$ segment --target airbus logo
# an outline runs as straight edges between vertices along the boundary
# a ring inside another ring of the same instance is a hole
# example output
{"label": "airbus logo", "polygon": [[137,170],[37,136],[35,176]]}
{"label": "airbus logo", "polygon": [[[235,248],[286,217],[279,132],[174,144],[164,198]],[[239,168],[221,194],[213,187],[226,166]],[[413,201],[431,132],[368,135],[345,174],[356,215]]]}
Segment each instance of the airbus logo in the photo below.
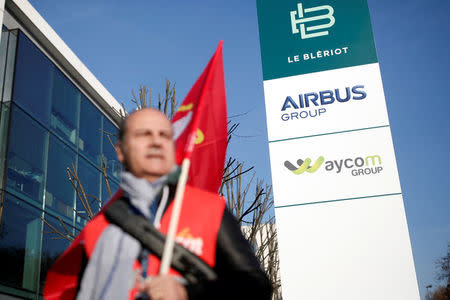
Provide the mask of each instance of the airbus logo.
{"label": "airbus logo", "polygon": [[324,90],[316,92],[300,93],[297,101],[297,97],[286,96],[280,111],[281,113],[281,120],[286,121],[307,119],[319,117],[327,112],[326,105],[341,103],[349,103],[350,100],[354,100],[359,101],[367,98],[367,93],[364,89],[365,85],[356,85],[354,86],[348,86],[343,89]]}
{"label": "airbus logo", "polygon": [[[322,30],[325,29],[330,28],[335,24],[334,11],[333,7],[329,5],[324,5],[308,8],[303,9],[302,3],[297,3],[297,11],[291,11],[290,13],[292,32],[292,34],[296,34],[300,33],[301,39],[305,39],[328,35],[329,34],[328,30]],[[321,20],[328,20],[327,23],[323,24],[307,26],[307,24],[311,22],[319,21]],[[318,11],[323,11],[327,13],[320,15],[314,15],[309,17],[305,17],[305,14],[309,14]],[[300,29],[301,30],[297,29],[299,24]]]}

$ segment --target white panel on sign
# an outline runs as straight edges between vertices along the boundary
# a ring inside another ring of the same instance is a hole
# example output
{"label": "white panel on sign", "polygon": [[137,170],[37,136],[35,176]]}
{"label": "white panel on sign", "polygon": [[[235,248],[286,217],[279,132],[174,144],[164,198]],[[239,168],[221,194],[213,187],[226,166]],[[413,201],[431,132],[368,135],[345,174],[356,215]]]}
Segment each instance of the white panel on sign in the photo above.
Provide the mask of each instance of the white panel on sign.
{"label": "white panel on sign", "polygon": [[267,124],[280,260],[283,300],[305,299],[396,300],[419,300],[419,295],[409,237],[382,82],[366,0],[329,0],[322,2],[302,0],[257,0]]}
{"label": "white panel on sign", "polygon": [[264,81],[268,136],[269,141],[328,133],[379,126],[389,125],[380,72],[378,63],[315,73]]}
{"label": "white panel on sign", "polygon": [[275,209],[276,215],[280,256],[280,268],[284,299],[297,299],[320,300],[326,299],[367,300],[395,299],[412,300],[419,300],[417,284],[403,203],[401,195],[365,199],[351,200],[322,204],[302,205],[294,207]]}
{"label": "white panel on sign", "polygon": [[269,143],[274,194],[275,207],[361,197],[370,197],[380,195],[401,193],[394,151],[389,126],[385,127],[363,130],[276,142]]}

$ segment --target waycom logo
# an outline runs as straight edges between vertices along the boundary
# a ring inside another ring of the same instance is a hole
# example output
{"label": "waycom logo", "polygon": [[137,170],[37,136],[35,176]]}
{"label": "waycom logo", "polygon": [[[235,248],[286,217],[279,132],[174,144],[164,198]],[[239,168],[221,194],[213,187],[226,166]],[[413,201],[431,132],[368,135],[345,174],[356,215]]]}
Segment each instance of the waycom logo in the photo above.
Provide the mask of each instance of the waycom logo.
{"label": "waycom logo", "polygon": [[305,172],[313,173],[317,171],[320,167],[324,161],[324,157],[320,156],[312,166],[310,166],[311,162],[311,158],[307,158],[303,161],[304,160],[298,158],[297,163],[299,167],[294,166],[291,162],[287,161],[284,162],[285,167],[290,170],[290,171],[296,175],[297,175],[301,174]]}
{"label": "waycom logo", "polygon": [[[291,11],[290,14],[291,19],[292,33],[295,34],[300,33],[301,39],[305,39],[328,35],[330,33],[326,30],[322,30],[332,27],[335,23],[334,12],[333,6],[325,5],[308,8],[303,9],[302,3],[297,4],[298,11]],[[328,20],[327,24],[314,25],[310,26],[306,26],[306,24],[312,22],[318,21],[321,20]],[[318,11],[326,11],[326,14],[318,15],[314,15],[309,17],[305,17],[305,14],[309,14]],[[297,28],[299,23],[300,30]]]}
{"label": "waycom logo", "polygon": [[325,161],[323,156],[319,157],[311,167],[311,158],[306,158],[303,162],[302,158],[297,160],[298,167],[293,165],[290,161],[284,161],[284,166],[294,174],[299,175],[305,172],[314,173],[321,167],[323,163],[325,164],[324,171],[329,172],[334,172],[337,174],[343,174],[350,172],[352,176],[360,176],[380,174],[383,170],[381,156],[375,154],[366,156],[367,157],[358,156],[354,158],[344,158]]}

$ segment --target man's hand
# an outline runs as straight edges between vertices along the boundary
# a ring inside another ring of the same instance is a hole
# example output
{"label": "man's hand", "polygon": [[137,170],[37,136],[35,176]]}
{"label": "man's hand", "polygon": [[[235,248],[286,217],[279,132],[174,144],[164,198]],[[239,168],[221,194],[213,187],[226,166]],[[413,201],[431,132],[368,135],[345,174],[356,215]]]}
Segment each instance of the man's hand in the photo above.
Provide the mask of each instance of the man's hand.
{"label": "man's hand", "polygon": [[145,293],[149,296],[150,300],[188,300],[187,293],[185,287],[170,275],[161,275],[156,277],[141,284],[140,288],[141,292]]}

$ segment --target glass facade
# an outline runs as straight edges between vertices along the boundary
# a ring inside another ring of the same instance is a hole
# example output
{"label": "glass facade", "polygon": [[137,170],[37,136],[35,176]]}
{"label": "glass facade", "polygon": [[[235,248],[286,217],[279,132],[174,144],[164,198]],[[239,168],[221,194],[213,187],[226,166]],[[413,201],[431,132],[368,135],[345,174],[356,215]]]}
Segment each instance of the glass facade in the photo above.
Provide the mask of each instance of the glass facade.
{"label": "glass facade", "polygon": [[[42,204],[42,198],[44,187],[45,149],[48,138],[48,132],[31,119],[25,113],[13,105],[11,114],[10,133],[8,149],[6,169],[6,188],[11,192],[31,201],[35,201]],[[33,145],[33,151],[31,151],[29,145]]]}
{"label": "glass facade", "polygon": [[[70,242],[53,231],[52,227],[57,228],[60,233],[67,234],[66,229],[73,235],[77,234],[87,222],[88,212],[97,213],[110,196],[101,167],[103,155],[105,159],[110,188],[113,194],[119,184],[118,178],[121,168],[112,145],[116,140],[116,127],[64,74],[25,34],[19,31],[11,38],[12,33],[3,28],[0,52],[1,113],[0,118],[0,179],[1,196],[0,211],[0,297],[2,293],[26,299],[40,299],[47,271],[58,256],[66,249]],[[77,174],[81,183],[69,181],[68,167]],[[91,207],[86,207],[79,199],[85,195]],[[10,77],[11,85],[6,81]]]}
{"label": "glass facade", "polygon": [[2,267],[0,269],[0,280],[2,284],[28,291],[36,290],[38,282],[38,275],[40,255],[39,256],[40,248],[42,225],[41,217],[42,215],[41,211],[23,201],[18,198],[6,193],[0,238],[0,263]]}

